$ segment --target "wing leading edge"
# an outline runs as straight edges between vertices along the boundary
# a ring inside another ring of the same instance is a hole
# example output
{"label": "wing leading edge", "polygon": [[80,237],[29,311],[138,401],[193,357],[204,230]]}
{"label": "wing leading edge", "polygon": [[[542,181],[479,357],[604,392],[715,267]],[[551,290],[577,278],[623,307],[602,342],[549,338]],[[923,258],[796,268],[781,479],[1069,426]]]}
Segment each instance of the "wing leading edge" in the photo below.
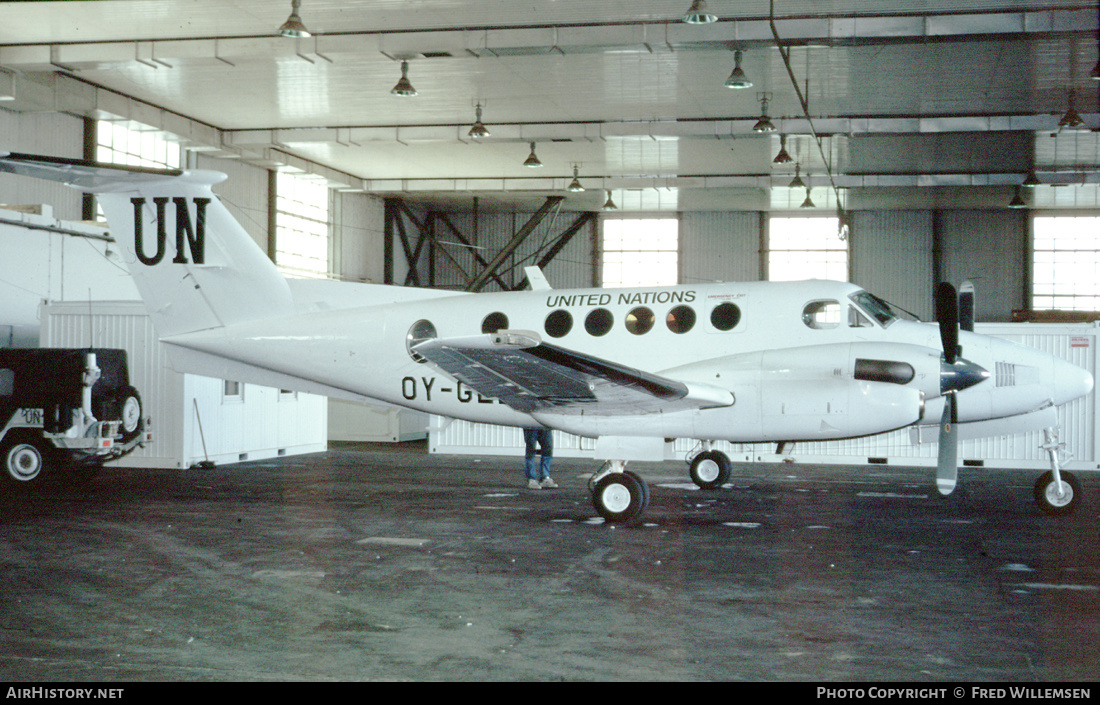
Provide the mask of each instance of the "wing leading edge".
{"label": "wing leading edge", "polygon": [[415,352],[484,396],[496,398],[513,409],[525,413],[581,414],[607,416],[636,415],[732,405],[734,401],[733,393],[716,387],[678,381],[542,342],[538,334],[528,331],[503,330],[493,334],[429,340],[414,346]]}

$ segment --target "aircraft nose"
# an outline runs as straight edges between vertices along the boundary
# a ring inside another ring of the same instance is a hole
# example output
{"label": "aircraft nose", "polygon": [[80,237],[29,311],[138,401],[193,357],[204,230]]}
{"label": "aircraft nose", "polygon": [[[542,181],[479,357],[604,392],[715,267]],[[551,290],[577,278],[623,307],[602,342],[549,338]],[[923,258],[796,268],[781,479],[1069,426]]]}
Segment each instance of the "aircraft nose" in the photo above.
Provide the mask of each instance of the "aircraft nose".
{"label": "aircraft nose", "polygon": [[1055,359],[1053,372],[1054,380],[1054,403],[1058,405],[1063,404],[1086,395],[1092,391],[1094,382],[1093,377],[1088,371],[1061,359]]}

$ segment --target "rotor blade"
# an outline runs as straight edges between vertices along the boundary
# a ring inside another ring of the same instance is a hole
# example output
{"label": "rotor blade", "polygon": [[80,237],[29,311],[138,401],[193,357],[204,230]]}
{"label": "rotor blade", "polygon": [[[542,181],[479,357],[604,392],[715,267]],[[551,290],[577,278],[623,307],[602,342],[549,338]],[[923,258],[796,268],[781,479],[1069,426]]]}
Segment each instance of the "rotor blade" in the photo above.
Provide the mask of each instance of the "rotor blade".
{"label": "rotor blade", "polygon": [[955,289],[950,283],[944,282],[937,287],[935,301],[936,318],[939,326],[945,361],[949,364],[954,364],[958,354],[958,297]]}
{"label": "rotor blade", "polygon": [[937,488],[941,495],[950,495],[954,489],[957,481],[958,451],[958,434],[957,425],[956,394],[949,394],[945,397],[945,406],[940,428],[937,467],[936,476]]}
{"label": "rotor blade", "polygon": [[974,330],[975,300],[975,289],[973,284],[968,280],[962,283],[959,289],[958,296],[958,311],[959,323],[961,330],[971,332]]}

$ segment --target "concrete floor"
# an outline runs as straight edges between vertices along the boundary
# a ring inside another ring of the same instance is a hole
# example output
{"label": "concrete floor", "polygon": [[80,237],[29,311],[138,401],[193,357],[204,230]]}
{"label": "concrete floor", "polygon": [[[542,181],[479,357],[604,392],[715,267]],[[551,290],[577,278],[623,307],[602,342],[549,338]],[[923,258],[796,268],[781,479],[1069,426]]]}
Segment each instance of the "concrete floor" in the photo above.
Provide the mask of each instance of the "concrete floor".
{"label": "concrete floor", "polygon": [[522,489],[521,459],[429,456],[421,444],[339,446],[323,454],[190,471],[106,470],[85,486],[0,495],[0,679],[25,681],[274,680],[617,680],[1010,681],[1095,680],[1100,662],[1100,551],[1097,532],[1100,482],[1085,474],[1085,505],[1070,519],[1046,518],[1031,502],[1031,486],[1038,472],[962,470],[959,490],[946,500],[936,495],[931,469],[737,466],[730,486],[706,493],[693,488],[681,463],[635,466],[651,483],[652,502],[641,524],[610,527],[596,518],[585,483],[596,463],[558,459],[554,469],[560,490]]}

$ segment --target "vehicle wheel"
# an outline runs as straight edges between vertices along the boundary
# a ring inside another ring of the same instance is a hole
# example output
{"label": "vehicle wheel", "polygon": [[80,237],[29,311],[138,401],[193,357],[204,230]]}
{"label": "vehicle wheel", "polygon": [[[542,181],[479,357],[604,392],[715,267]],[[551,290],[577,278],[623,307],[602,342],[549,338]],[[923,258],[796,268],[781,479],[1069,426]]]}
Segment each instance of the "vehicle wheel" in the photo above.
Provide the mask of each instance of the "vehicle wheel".
{"label": "vehicle wheel", "polygon": [[143,409],[141,399],[136,389],[127,386],[120,397],[120,407],[122,442],[127,443],[142,433],[143,427]]}
{"label": "vehicle wheel", "polygon": [[48,473],[53,448],[43,440],[25,435],[14,435],[0,444],[0,465],[4,482],[19,485],[26,483],[41,482],[44,471]]}
{"label": "vehicle wheel", "polygon": [[731,466],[728,457],[720,451],[706,451],[696,456],[691,462],[689,472],[692,481],[700,488],[707,490],[719,487],[728,481],[731,473]]}
{"label": "vehicle wheel", "polygon": [[627,522],[636,518],[644,508],[645,496],[644,483],[640,481],[634,473],[616,472],[606,476],[597,482],[593,494],[593,502],[597,511],[607,522],[614,523]]}
{"label": "vehicle wheel", "polygon": [[1062,497],[1058,497],[1058,489],[1054,481],[1053,472],[1049,471],[1038,478],[1034,486],[1034,499],[1041,510],[1048,514],[1057,516],[1071,514],[1079,503],[1082,495],[1082,490],[1080,482],[1073,474],[1065,471],[1060,471],[1064,493]]}

